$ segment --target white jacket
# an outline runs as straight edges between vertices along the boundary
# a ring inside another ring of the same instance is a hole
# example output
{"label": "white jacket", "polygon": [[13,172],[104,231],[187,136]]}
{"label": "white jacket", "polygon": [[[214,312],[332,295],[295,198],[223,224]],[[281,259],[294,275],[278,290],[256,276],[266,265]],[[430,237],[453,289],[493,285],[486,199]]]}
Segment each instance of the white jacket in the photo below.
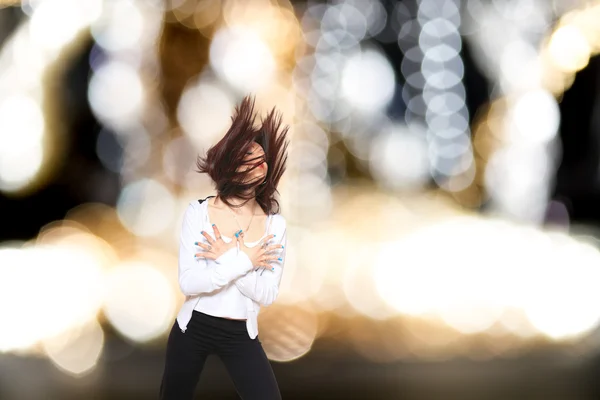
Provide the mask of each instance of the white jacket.
{"label": "white jacket", "polygon": [[[285,248],[272,254],[278,254],[282,261],[272,262],[271,269],[260,268],[255,269],[247,255],[237,248],[231,249],[214,261],[194,257],[203,250],[194,244],[197,242],[208,243],[200,233],[204,230],[214,238],[214,232],[210,223],[207,210],[208,201],[200,200],[190,203],[184,215],[180,240],[179,265],[179,286],[186,298],[176,318],[180,328],[184,333],[194,310],[218,317],[241,319],[245,318],[249,336],[253,339],[258,336],[258,327],[257,318],[261,305],[266,306],[272,304],[277,297],[285,260]],[[276,236],[268,243],[286,245],[286,221],[280,214],[273,214],[268,217],[264,236],[272,233]],[[231,240],[222,235],[226,241]],[[251,248],[250,243],[245,244]]]}

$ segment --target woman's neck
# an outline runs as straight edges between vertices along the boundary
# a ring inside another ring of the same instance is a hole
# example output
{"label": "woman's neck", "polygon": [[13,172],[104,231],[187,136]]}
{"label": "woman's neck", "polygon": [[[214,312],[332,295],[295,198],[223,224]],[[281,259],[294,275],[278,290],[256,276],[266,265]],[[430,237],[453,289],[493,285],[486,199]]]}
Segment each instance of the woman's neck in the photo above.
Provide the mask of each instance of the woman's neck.
{"label": "woman's neck", "polygon": [[243,199],[237,198],[229,198],[228,201],[232,206],[231,207],[224,203],[218,195],[214,201],[215,206],[228,208],[236,214],[241,215],[251,214],[255,212],[258,207],[257,201],[253,198],[248,201]]}

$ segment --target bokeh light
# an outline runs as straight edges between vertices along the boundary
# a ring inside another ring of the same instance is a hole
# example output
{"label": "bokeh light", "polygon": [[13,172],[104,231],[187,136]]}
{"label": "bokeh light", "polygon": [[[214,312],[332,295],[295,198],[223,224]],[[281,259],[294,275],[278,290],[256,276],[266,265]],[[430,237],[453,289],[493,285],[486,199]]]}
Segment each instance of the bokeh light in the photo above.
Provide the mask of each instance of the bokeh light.
{"label": "bokeh light", "polygon": [[104,313],[114,327],[123,335],[132,340],[143,342],[153,339],[163,334],[171,327],[175,313],[175,295],[172,287],[166,277],[153,267],[143,263],[129,262],[123,265],[119,265],[110,271],[106,279],[106,292],[105,296]]}

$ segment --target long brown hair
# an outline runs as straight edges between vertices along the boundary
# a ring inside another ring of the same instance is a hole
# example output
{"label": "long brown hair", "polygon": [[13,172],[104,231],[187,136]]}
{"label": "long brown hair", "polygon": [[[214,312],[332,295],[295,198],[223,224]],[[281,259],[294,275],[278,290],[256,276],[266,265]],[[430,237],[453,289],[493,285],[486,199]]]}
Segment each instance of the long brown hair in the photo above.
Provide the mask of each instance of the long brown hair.
{"label": "long brown hair", "polygon": [[[276,196],[278,184],[286,168],[288,143],[287,138],[289,126],[282,126],[282,116],[273,108],[261,122],[260,127],[255,127],[256,114],[254,110],[255,101],[253,97],[246,96],[236,108],[232,118],[232,125],[222,139],[208,150],[205,156],[199,156],[197,160],[198,172],[208,174],[215,183],[218,196],[227,206],[234,207],[229,200],[235,198],[244,200],[240,207],[254,198],[266,214],[279,213],[280,206]],[[249,173],[259,166],[263,161],[267,163],[268,167],[264,182],[249,181]],[[243,161],[253,141],[257,143],[263,148],[265,156]],[[241,165],[250,165],[246,171],[237,171]]]}

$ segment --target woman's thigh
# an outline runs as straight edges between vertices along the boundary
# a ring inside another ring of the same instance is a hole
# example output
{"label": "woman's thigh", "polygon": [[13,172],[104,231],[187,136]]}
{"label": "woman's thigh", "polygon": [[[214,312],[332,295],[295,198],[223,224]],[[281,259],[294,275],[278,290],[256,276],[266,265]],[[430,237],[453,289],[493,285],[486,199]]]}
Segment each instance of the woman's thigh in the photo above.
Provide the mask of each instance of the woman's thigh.
{"label": "woman's thigh", "polygon": [[270,363],[258,339],[250,339],[246,333],[245,338],[233,340],[227,343],[225,350],[219,351],[218,354],[228,371],[238,393],[243,400],[252,400],[256,399],[265,400],[277,400],[281,399],[279,388]]}
{"label": "woman's thigh", "polygon": [[168,337],[164,371],[160,391],[160,399],[192,399],[194,391],[196,387],[207,357],[210,353],[208,346],[201,332],[198,332],[198,328],[190,324],[185,333],[182,332],[176,320]]}

